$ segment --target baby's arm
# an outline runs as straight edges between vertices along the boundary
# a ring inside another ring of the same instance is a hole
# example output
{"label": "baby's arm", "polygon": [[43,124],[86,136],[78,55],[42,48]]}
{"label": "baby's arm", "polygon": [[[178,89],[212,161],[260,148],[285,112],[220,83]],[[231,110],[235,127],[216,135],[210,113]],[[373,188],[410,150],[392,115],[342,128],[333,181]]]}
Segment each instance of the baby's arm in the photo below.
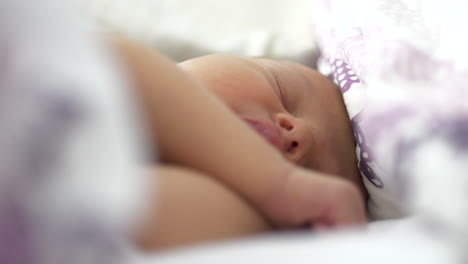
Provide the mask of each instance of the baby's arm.
{"label": "baby's arm", "polygon": [[157,144],[163,162],[196,169],[221,181],[248,201],[259,210],[276,226],[295,226],[318,221],[339,225],[357,224],[365,222],[364,204],[358,190],[352,184],[336,178],[301,169],[286,161],[278,151],[268,144],[233,113],[213,94],[179,68],[176,64],[152,50],[129,40],[121,38],[112,38],[111,42],[117,50],[135,81],[135,87],[143,106],[153,137]]}
{"label": "baby's arm", "polygon": [[198,169],[209,175],[213,175],[251,199],[261,201],[280,186],[285,177],[295,168],[292,164],[285,162],[280,153],[267,144],[236,116],[214,95],[170,60],[151,49],[130,40],[116,37],[113,41],[136,83],[135,87],[143,104],[143,109],[149,122],[150,128],[154,133],[152,137],[157,144],[160,157],[164,163],[170,163]]}
{"label": "baby's arm", "polygon": [[198,243],[243,236],[272,229],[264,218],[244,200],[224,185],[214,179],[196,171],[173,166],[160,166],[151,170],[150,174],[157,174],[157,178],[152,177],[157,188],[151,188],[149,200],[154,202],[148,203],[143,220],[139,226],[136,238],[138,245],[147,250],[176,247]]}

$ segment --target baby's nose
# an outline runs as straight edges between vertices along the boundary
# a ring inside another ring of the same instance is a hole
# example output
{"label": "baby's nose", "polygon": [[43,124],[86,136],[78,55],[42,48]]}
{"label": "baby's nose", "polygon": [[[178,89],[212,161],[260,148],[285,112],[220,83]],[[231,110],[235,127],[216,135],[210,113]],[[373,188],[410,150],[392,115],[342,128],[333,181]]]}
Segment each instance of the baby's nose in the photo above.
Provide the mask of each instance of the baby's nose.
{"label": "baby's nose", "polygon": [[310,130],[304,120],[294,117],[290,115],[285,114],[277,117],[277,123],[280,128],[283,140],[284,146],[284,152],[286,158],[295,163],[299,163],[303,161],[306,155],[309,151],[311,146],[311,134]]}

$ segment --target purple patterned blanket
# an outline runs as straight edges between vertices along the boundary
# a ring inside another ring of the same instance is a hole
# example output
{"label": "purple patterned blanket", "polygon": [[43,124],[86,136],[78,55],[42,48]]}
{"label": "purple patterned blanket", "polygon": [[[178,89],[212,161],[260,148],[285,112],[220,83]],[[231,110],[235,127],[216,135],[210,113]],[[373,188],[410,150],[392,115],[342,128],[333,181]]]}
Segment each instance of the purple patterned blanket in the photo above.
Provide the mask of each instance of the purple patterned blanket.
{"label": "purple patterned blanket", "polygon": [[466,100],[468,93],[468,85],[465,79],[468,73],[468,53],[466,49],[468,41],[461,36],[463,31],[458,27],[465,24],[467,19],[461,10],[465,10],[463,1],[446,1],[442,3],[429,1],[369,0],[350,1],[342,0],[316,0],[315,5],[315,31],[322,54],[319,64],[319,70],[334,80],[342,91],[354,130],[356,141],[356,151],[362,176],[370,195],[368,206],[370,215],[375,219],[399,218],[408,215],[416,215],[437,223],[440,228],[466,234],[465,224],[468,219],[468,107]]}

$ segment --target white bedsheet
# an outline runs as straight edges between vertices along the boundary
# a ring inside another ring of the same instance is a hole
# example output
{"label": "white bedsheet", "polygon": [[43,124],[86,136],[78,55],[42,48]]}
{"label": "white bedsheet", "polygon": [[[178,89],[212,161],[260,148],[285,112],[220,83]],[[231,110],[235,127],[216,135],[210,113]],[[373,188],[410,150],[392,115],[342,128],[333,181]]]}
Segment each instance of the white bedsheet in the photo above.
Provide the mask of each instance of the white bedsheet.
{"label": "white bedsheet", "polygon": [[296,263],[357,263],[361,264],[374,263],[384,264],[407,263],[417,263],[434,264],[463,263],[455,253],[453,248],[443,241],[433,239],[422,229],[417,219],[404,219],[378,222],[371,224],[366,231],[350,231],[341,233],[317,236],[311,233],[293,233],[263,236],[252,239],[242,240],[215,245],[208,245],[193,249],[179,250],[160,255],[143,255],[134,253],[135,263],[148,264],[156,263],[161,264],[190,264],[221,263],[225,264],[254,263],[267,263],[271,264]]}

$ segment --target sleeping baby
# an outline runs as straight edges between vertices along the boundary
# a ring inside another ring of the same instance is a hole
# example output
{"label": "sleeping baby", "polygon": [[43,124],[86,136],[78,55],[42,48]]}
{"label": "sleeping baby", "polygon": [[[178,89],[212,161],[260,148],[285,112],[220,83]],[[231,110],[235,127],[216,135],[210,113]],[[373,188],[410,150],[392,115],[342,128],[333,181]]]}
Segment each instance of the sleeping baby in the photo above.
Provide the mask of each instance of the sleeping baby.
{"label": "sleeping baby", "polygon": [[355,155],[353,133],[340,91],[330,80],[312,69],[290,62],[265,58],[251,58],[228,55],[212,55],[193,59],[175,65],[151,50],[129,40],[119,38],[113,41],[134,79],[152,128],[160,158],[160,164],[149,171],[160,176],[155,179],[158,189],[151,197],[157,202],[149,204],[136,233],[136,242],[144,249],[165,248],[256,233],[279,228],[298,228],[311,227],[317,229],[339,228],[365,223],[364,201],[367,194],[362,182]]}

